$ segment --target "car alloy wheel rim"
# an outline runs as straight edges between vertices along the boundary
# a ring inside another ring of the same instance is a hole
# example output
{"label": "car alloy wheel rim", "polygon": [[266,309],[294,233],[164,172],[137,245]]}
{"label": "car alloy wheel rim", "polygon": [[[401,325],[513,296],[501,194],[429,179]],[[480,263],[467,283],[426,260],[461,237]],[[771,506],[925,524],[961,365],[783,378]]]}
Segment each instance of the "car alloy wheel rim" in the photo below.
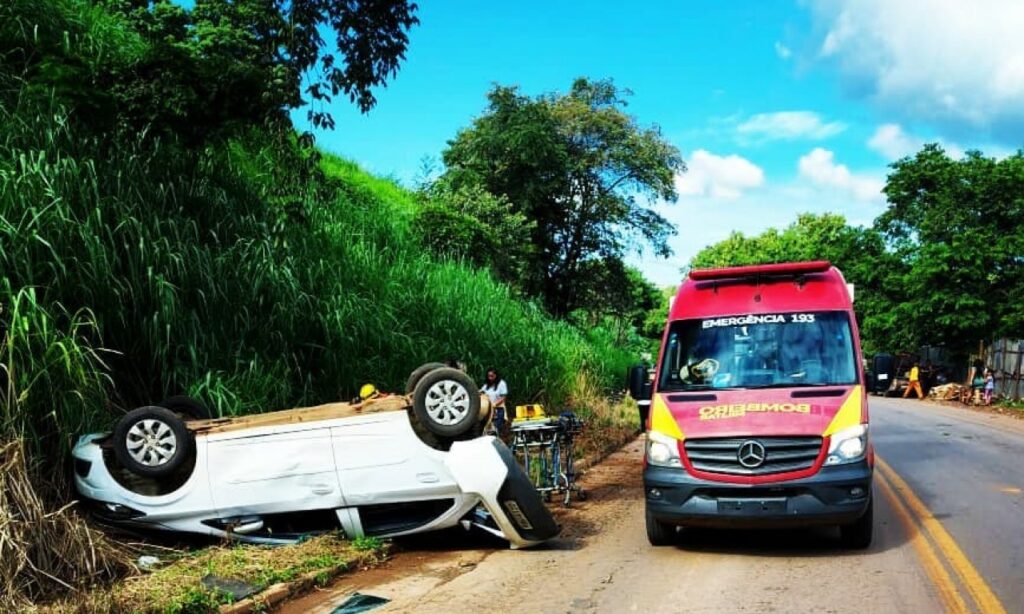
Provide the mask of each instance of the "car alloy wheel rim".
{"label": "car alloy wheel rim", "polygon": [[177,449],[177,439],[173,431],[168,424],[160,420],[152,419],[143,419],[132,425],[127,434],[126,446],[130,456],[141,465],[153,467],[165,464],[173,457]]}
{"label": "car alloy wheel rim", "polygon": [[439,424],[450,425],[458,424],[466,417],[470,410],[470,396],[468,390],[456,381],[450,380],[443,380],[434,384],[428,389],[425,400],[425,406],[428,414],[432,420]]}

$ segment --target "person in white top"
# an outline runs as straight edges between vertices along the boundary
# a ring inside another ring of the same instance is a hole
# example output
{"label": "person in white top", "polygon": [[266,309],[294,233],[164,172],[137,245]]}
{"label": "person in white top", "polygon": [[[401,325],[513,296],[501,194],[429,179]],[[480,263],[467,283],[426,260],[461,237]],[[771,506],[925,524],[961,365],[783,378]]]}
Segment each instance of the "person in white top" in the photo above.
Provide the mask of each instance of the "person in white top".
{"label": "person in white top", "polygon": [[506,415],[505,400],[508,393],[507,383],[500,376],[496,369],[492,368],[487,370],[485,381],[481,388],[481,390],[488,398],[494,411],[493,422],[499,433],[504,432],[506,424]]}

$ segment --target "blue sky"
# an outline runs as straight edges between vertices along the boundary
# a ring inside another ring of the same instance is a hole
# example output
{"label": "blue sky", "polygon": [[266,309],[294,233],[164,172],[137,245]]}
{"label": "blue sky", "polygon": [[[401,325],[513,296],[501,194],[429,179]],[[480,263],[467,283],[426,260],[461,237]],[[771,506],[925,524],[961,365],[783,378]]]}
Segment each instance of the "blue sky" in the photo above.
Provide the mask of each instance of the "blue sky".
{"label": "blue sky", "polygon": [[[330,106],[338,128],[317,134],[320,146],[355,160],[370,171],[412,183],[424,157],[438,158],[447,140],[484,110],[486,92],[494,83],[519,85],[529,95],[566,90],[576,76],[611,79],[634,92],[628,108],[642,125],[659,124],[665,137],[682,151],[690,170],[677,179],[679,202],[654,205],[679,228],[672,257],[632,256],[630,260],[658,284],[676,284],[680,268],[701,248],[724,238],[733,230],[751,233],[792,222],[800,211],[837,211],[855,223],[868,223],[886,206],[879,192],[889,163],[929,141],[939,141],[957,156],[971,147],[1002,156],[1022,146],[1024,126],[1024,3],[1007,0],[981,0],[971,5],[944,0],[892,2],[881,0],[806,3],[783,1],[733,2],[546,2],[480,3],[428,0],[420,3],[420,25],[411,32],[409,52],[396,78],[377,93],[378,106],[365,116],[343,100]],[[305,128],[305,113],[297,110],[295,121]]]}

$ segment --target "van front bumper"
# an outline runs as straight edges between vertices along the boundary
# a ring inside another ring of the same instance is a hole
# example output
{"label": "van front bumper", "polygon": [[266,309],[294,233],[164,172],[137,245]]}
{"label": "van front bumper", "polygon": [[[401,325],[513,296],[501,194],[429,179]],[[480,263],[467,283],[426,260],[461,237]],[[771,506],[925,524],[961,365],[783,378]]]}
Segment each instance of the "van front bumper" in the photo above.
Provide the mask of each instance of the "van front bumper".
{"label": "van front bumper", "polygon": [[694,478],[685,469],[647,465],[643,477],[647,510],[659,522],[675,525],[734,528],[758,528],[836,524],[840,525],[854,522],[866,512],[871,498],[872,469],[865,460],[857,463],[823,467],[812,477],[775,483],[739,484]]}

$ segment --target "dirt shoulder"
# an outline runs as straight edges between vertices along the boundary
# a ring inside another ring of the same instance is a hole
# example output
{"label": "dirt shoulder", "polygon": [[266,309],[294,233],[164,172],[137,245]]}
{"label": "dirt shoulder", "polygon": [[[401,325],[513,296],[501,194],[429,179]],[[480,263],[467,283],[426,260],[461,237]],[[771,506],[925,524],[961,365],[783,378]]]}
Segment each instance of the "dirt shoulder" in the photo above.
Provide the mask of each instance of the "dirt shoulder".
{"label": "dirt shoulder", "polygon": [[[395,612],[442,609],[444,597],[434,598],[454,589],[469,602],[464,606],[489,611],[496,610],[495,595],[502,594],[501,603],[510,607],[521,599],[526,599],[540,587],[550,587],[549,577],[569,553],[578,552],[600,536],[604,540],[612,527],[620,526],[625,519],[634,523],[632,509],[643,496],[638,479],[643,438],[637,438],[587,471],[582,483],[588,494],[587,501],[573,503],[569,509],[554,504],[551,508],[563,530],[557,539],[540,547],[526,551],[511,551],[504,542],[474,533],[457,531],[418,536],[407,540],[396,540],[394,556],[377,568],[342,580],[334,585],[285,604],[279,611],[286,614],[317,613],[327,614],[350,595],[356,592],[392,599],[392,603],[376,611]],[[591,570],[591,577],[580,581],[598,583],[612,571]],[[468,583],[473,588],[467,593],[461,587]]]}
{"label": "dirt shoulder", "polygon": [[641,469],[643,440],[638,438],[591,469],[583,481],[593,497],[558,513],[564,533],[557,539],[535,549],[512,551],[502,544],[480,541],[471,534],[455,533],[432,542],[396,542],[397,555],[383,567],[345,579],[331,587],[285,605],[283,613],[328,614],[355,591],[391,600],[373,614],[492,611],[596,612],[853,612],[940,611],[934,593],[900,524],[892,521],[892,512],[884,500],[878,502],[875,544],[867,551],[843,551],[832,528],[784,531],[685,531],[675,547],[654,548],[648,544],[644,531]]}
{"label": "dirt shoulder", "polygon": [[953,400],[940,400],[928,398],[927,402],[954,409],[959,409],[972,411],[977,413],[1006,416],[1018,419],[1024,420],[1024,409],[1016,408],[1011,406],[998,404],[988,405],[969,405]]}

